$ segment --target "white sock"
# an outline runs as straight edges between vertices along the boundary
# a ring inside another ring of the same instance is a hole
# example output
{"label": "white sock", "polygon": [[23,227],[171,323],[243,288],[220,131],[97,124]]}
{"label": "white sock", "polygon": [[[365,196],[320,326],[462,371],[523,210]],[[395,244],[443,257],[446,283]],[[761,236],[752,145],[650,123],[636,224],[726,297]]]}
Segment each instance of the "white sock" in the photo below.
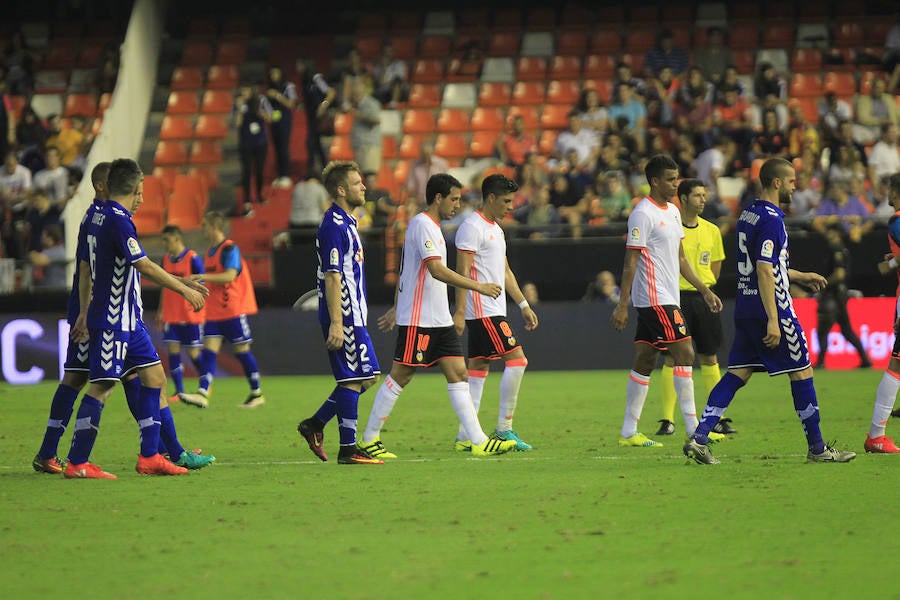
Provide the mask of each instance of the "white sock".
{"label": "white sock", "polygon": [[[469,391],[476,414],[476,416],[479,411],[486,379],[489,373],[487,370],[483,371],[469,370],[468,375]],[[460,424],[457,437],[457,441],[465,441],[469,439],[461,422]]]}
{"label": "white sock", "polygon": [[900,374],[888,370],[884,373],[877,389],[876,397],[869,434],[871,438],[879,437],[885,435],[886,425],[889,417],[894,405],[897,393],[900,388]]}
{"label": "white sock", "polygon": [[674,369],[674,381],[676,393],[685,424],[685,430],[687,435],[692,435],[697,427],[698,423],[696,412],[694,393],[694,386],[692,378],[692,366],[676,366]]}
{"label": "white sock", "polygon": [[621,432],[622,438],[629,438],[637,433],[637,427],[641,416],[644,403],[648,392],[650,377],[642,375],[632,370],[630,373],[627,388],[627,397],[625,414]]}
{"label": "white sock", "polygon": [[478,420],[477,414],[469,393],[469,386],[468,382],[458,382],[456,383],[447,383],[447,389],[451,404],[465,432],[466,437],[475,445],[481,445],[488,439],[483,431]]}
{"label": "white sock", "polygon": [[505,366],[500,383],[500,398],[497,431],[507,431],[512,429],[513,419],[517,404],[518,394],[527,364],[527,359],[521,359],[521,361],[511,361]]}
{"label": "white sock", "polygon": [[366,428],[363,434],[363,444],[369,444],[379,437],[384,423],[389,416],[399,396],[403,389],[389,374],[378,390],[375,397]]}

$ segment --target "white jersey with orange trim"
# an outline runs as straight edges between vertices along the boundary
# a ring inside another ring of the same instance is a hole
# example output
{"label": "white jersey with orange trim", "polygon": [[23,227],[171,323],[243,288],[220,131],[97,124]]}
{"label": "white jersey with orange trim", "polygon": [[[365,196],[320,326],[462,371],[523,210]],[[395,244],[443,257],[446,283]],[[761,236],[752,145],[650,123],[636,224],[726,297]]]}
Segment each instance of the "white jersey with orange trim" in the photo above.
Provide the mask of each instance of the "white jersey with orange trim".
{"label": "white jersey with orange trim", "polygon": [[679,210],[674,204],[668,203],[662,208],[648,197],[644,197],[633,210],[628,220],[627,249],[640,249],[641,255],[637,265],[631,291],[632,304],[637,308],[666,305],[680,305],[679,279],[680,275],[679,254],[681,243],[684,234]]}
{"label": "white jersey with orange trim", "polygon": [[396,321],[398,325],[424,327],[447,327],[453,325],[449,307],[447,285],[431,276],[425,263],[431,260],[440,260],[447,266],[447,249],[439,223],[424,211],[410,219],[405,236],[398,290]]}
{"label": "white jersey with orange trim", "polygon": [[467,291],[466,318],[468,320],[492,316],[507,316],[505,286],[506,260],[506,245],[504,233],[499,224],[489,220],[479,211],[475,211],[459,226],[455,240],[455,245],[458,251],[473,254],[473,263],[467,276],[476,281],[496,283],[501,286],[502,292],[496,299],[471,291]]}

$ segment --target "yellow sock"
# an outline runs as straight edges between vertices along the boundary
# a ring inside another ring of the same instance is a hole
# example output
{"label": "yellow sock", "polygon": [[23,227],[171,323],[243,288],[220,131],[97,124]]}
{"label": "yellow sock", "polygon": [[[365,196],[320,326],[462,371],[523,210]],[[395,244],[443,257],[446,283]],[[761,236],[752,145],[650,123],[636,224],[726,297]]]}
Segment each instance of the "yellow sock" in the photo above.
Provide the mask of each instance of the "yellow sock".
{"label": "yellow sock", "polygon": [[701,377],[705,388],[707,399],[712,389],[721,379],[721,375],[718,363],[711,365],[701,365]]}
{"label": "yellow sock", "polygon": [[674,410],[676,402],[676,393],[674,383],[674,367],[667,365],[663,365],[661,373],[662,407],[662,419],[672,422],[674,422]]}

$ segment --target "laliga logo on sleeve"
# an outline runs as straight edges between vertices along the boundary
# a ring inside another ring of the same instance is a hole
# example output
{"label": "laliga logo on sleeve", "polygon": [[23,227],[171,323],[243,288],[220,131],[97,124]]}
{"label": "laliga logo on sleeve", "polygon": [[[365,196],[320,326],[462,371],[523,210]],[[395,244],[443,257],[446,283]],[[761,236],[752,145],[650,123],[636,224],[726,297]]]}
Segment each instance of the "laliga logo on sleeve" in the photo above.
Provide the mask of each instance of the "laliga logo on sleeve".
{"label": "laliga logo on sleeve", "polygon": [[135,256],[141,253],[141,249],[139,244],[137,240],[133,238],[128,238],[127,242],[127,246],[132,256]]}
{"label": "laliga logo on sleeve", "polygon": [[339,251],[335,248],[333,248],[330,253],[330,262],[331,266],[338,266],[340,261]]}
{"label": "laliga logo on sleeve", "polygon": [[767,258],[771,258],[774,253],[774,244],[772,240],[765,240],[762,245],[761,249],[761,253],[762,257]]}
{"label": "laliga logo on sleeve", "polygon": [[633,242],[638,242],[640,239],[640,231],[638,227],[633,227],[630,232],[630,240]]}
{"label": "laliga logo on sleeve", "polygon": [[424,241],[424,247],[426,251],[430,251],[434,250],[434,243],[429,239]]}

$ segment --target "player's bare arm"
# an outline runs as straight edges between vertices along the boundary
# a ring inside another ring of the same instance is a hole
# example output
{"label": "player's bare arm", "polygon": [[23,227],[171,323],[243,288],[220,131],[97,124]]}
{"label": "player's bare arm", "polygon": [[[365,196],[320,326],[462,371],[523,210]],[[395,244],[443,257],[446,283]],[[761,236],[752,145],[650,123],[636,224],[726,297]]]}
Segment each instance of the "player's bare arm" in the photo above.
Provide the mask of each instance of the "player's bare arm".
{"label": "player's bare arm", "polygon": [[792,269],[788,269],[788,273],[789,279],[793,282],[799,283],[811,289],[812,291],[817,292],[827,287],[828,281],[825,277],[817,273],[811,272],[803,272]]}
{"label": "player's bare arm", "polygon": [[684,253],[683,244],[679,246],[679,269],[682,276],[697,289],[712,312],[721,312],[723,305],[721,299],[706,286],[694,270]]}
{"label": "player's bare arm", "polygon": [[343,319],[341,309],[341,274],[334,271],[329,271],[324,273],[325,293],[326,304],[329,314],[330,322],[326,344],[327,350],[336,350],[342,347],[344,342],[343,327]]}
{"label": "player's bare arm", "polygon": [[502,290],[500,285],[493,283],[486,283],[478,282],[458,274],[444,265],[439,259],[426,260],[426,267],[431,275],[433,277],[439,281],[457,287],[462,287],[493,298],[498,298]]}
{"label": "player's bare arm", "polygon": [[207,273],[194,274],[189,277],[193,281],[204,281],[208,283],[226,284],[230,283],[236,279],[238,275],[238,270],[231,268],[229,268],[220,273],[211,274]]}
{"label": "player's bare arm", "polygon": [[611,318],[611,323],[615,330],[620,332],[624,330],[628,320],[628,313],[631,293],[631,289],[635,274],[638,261],[641,253],[640,249],[634,248],[626,248],[623,270],[620,286],[620,299],[613,311]]}
{"label": "player's bare arm", "polygon": [[538,325],[538,319],[535,312],[527,302],[523,292],[522,292],[515,276],[509,265],[507,260],[505,266],[505,287],[507,291],[507,295],[521,308],[522,315],[525,325],[525,329],[529,331],[535,329]]}
{"label": "player's bare arm", "polygon": [[888,252],[884,257],[883,261],[879,262],[877,266],[878,270],[881,275],[887,275],[892,273],[897,270],[900,263],[894,255]]}
{"label": "player's bare arm", "polygon": [[70,334],[71,339],[82,343],[87,341],[89,337],[86,321],[92,288],[92,283],[90,265],[87,261],[81,260],[79,266],[79,277],[78,288],[80,307],[80,311],[75,323],[71,329]]}
{"label": "player's bare arm", "polygon": [[[455,293],[456,309],[453,315],[453,320],[454,326],[458,335],[462,335],[465,327],[465,322],[467,299],[467,290],[462,287],[455,287]],[[470,252],[457,251],[456,272],[461,276],[465,277],[470,270],[474,261],[474,254]]]}
{"label": "player's bare arm", "polygon": [[208,289],[196,282],[187,285],[180,279],[173,276],[151,260],[145,256],[132,263],[134,267],[144,276],[158,284],[174,291],[186,299],[195,311],[202,309],[205,303],[205,299],[209,294]]}
{"label": "player's bare arm", "polygon": [[781,337],[781,332],[778,320],[778,316],[775,295],[775,282],[773,266],[769,263],[761,261],[757,261],[757,274],[760,297],[767,316],[767,330],[763,342],[768,348],[774,348],[779,345]]}

